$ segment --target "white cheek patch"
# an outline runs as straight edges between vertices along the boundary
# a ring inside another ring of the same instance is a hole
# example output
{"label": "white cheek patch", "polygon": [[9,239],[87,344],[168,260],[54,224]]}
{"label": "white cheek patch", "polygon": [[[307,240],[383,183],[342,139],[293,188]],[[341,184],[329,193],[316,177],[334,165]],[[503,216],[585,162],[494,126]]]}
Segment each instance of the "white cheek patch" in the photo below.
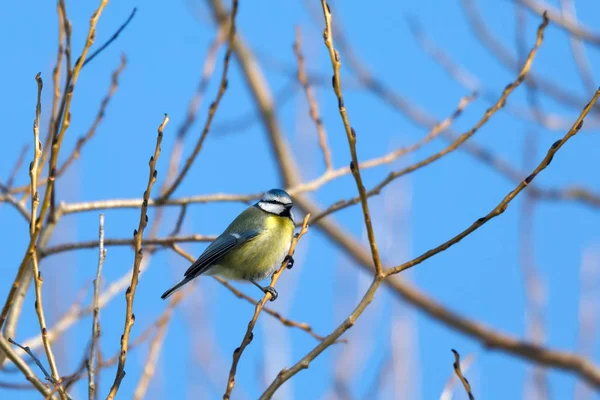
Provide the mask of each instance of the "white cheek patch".
{"label": "white cheek patch", "polygon": [[270,213],[276,214],[278,215],[283,213],[285,209],[283,205],[263,202],[259,202],[259,207],[263,210]]}

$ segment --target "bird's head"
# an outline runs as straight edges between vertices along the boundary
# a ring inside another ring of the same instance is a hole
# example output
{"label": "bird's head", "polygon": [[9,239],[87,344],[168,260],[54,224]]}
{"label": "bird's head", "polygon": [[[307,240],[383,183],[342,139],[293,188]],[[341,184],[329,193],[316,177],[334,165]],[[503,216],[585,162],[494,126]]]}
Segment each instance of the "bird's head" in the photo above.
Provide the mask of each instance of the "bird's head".
{"label": "bird's head", "polygon": [[280,216],[290,217],[293,222],[293,215],[291,211],[293,204],[292,199],[288,193],[281,189],[271,189],[265,193],[256,205],[262,210],[266,212]]}

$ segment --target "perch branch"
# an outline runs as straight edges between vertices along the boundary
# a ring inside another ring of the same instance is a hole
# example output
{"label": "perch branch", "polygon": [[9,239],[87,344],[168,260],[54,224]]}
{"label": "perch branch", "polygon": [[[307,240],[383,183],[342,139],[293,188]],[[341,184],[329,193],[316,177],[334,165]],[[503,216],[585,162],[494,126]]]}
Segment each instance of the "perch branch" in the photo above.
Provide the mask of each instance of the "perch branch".
{"label": "perch branch", "polygon": [[[235,377],[239,361],[246,347],[249,345],[253,338],[253,330],[259,316],[265,305],[272,297],[271,292],[266,292],[263,298],[256,305],[253,317],[248,324],[246,332],[240,346],[233,353],[233,358],[226,389],[222,399],[226,400],[230,399],[231,393],[235,384]],[[308,222],[310,215],[306,215],[304,219],[302,228],[298,235],[296,235],[292,241],[288,254],[289,256],[293,256],[297,244],[300,239],[308,230]],[[288,265],[288,259],[286,258],[279,269],[273,273],[270,284],[271,287],[274,287],[279,278]]]}

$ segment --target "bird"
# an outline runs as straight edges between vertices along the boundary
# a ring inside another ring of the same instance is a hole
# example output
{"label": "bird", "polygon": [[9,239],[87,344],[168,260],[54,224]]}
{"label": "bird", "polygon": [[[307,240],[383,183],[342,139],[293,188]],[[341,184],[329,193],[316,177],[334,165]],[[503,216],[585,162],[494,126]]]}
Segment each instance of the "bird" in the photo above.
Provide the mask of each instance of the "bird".
{"label": "bird", "polygon": [[263,194],[260,200],[240,213],[230,224],[205,250],[191,266],[185,271],[183,280],[162,294],[161,298],[165,299],[186,284],[201,275],[218,276],[230,280],[249,281],[265,293],[270,293],[272,302],[278,297],[277,291],[271,286],[263,286],[257,282],[269,277],[285,260],[288,268],[292,268],[294,261],[293,257],[288,254],[294,234],[295,227],[293,211],[293,201],[289,194],[281,189],[272,189]]}

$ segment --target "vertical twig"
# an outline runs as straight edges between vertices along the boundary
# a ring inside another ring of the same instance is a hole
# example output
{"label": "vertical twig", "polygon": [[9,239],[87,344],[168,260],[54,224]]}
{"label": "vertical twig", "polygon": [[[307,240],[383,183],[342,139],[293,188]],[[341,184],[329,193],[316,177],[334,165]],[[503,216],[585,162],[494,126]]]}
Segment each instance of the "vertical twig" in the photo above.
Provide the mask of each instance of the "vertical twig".
{"label": "vertical twig", "polygon": [[[582,355],[587,355],[594,354],[596,348],[598,336],[598,322],[600,299],[600,253],[597,247],[588,247],[583,249],[581,256],[581,260],[579,274],[579,291],[578,318],[576,352]],[[575,384],[573,395],[573,399],[578,400],[584,400],[593,398],[593,391],[591,386],[582,381],[578,380]]]}
{"label": "vertical twig", "polygon": [[329,6],[325,0],[321,0],[322,7],[325,19],[325,29],[323,33],[325,44],[329,52],[332,66],[334,73],[332,79],[333,88],[338,101],[339,112],[342,119],[350,149],[352,160],[350,164],[350,168],[355,180],[360,197],[365,225],[368,237],[375,269],[376,278],[383,279],[383,270],[379,255],[371,220],[366,191],[362,181],[356,148],[356,133],[349,120],[345,106],[342,93],[340,72],[341,64],[339,52],[334,48],[333,41],[333,35],[331,27],[331,14]]}
{"label": "vertical twig", "polygon": [[[439,400],[452,400],[453,396],[453,392],[454,392],[457,381],[459,380],[457,376],[453,373],[449,378],[446,383],[442,392]],[[463,361],[460,362],[460,370],[464,373],[470,368],[472,364],[475,360],[475,356],[472,354],[466,356]]]}
{"label": "vertical twig", "polygon": [[135,317],[133,313],[133,302],[138,283],[140,268],[143,256],[142,239],[144,230],[148,222],[147,207],[151,192],[157,177],[156,163],[161,151],[161,144],[163,136],[163,131],[169,119],[166,113],[164,118],[158,129],[158,133],[154,155],[150,158],[149,165],[149,176],[147,186],[143,196],[143,203],[141,209],[138,229],[134,230],[134,243],[135,255],[130,287],[126,291],[126,311],[124,328],[124,332],[121,338],[120,355],[116,375],[108,396],[106,400],[111,400],[115,398],[125,374],[125,366],[131,329],[135,321]]}
{"label": "vertical twig", "polygon": [[[59,0],[57,3],[58,27],[59,35],[56,63],[53,72],[53,96],[51,112],[49,120],[49,126],[44,145],[40,166],[37,177],[39,179],[48,156],[53,134],[56,128],[58,116],[57,112],[59,103],[61,90],[60,85],[60,75],[62,63],[63,51],[66,56],[67,80],[71,72],[71,48],[70,44],[71,40],[71,27],[66,12],[66,6],[64,0]],[[66,49],[64,43],[66,39]]]}
{"label": "vertical twig", "polygon": [[99,221],[99,256],[96,276],[93,283],[94,288],[93,295],[93,310],[92,335],[89,356],[87,361],[88,379],[88,392],[89,400],[93,400],[94,398],[96,388],[95,383],[95,372],[96,362],[97,344],[100,334],[100,328],[99,315],[100,309],[99,304],[102,270],[106,255],[106,251],[104,247],[104,214],[100,214]]}
{"label": "vertical twig", "polygon": [[37,188],[38,167],[42,151],[42,145],[39,136],[39,127],[41,111],[41,95],[43,83],[39,72],[35,78],[37,82],[37,100],[35,117],[33,127],[34,141],[34,158],[30,165],[29,172],[31,183],[31,206],[30,237],[33,243],[29,255],[31,259],[33,268],[33,275],[35,286],[35,308],[42,336],[42,340],[54,382],[57,386],[62,399],[66,399],[66,394],[62,385],[50,343],[48,339],[42,299],[42,278],[39,269],[37,253],[37,247],[34,238],[36,230],[36,220],[40,197]]}
{"label": "vertical twig", "polygon": [[453,367],[456,374],[462,383],[465,390],[468,395],[470,400],[475,400],[475,398],[473,394],[472,393],[470,385],[468,381],[464,376],[461,369],[460,360],[460,356],[459,354],[456,350],[452,349],[450,350],[454,353],[455,361],[453,364]]}
{"label": "vertical twig", "polygon": [[301,31],[299,26],[297,26],[296,31],[295,42],[293,47],[297,60],[298,68],[297,77],[304,90],[307,100],[309,108],[309,115],[314,122],[318,133],[319,141],[319,145],[323,154],[324,162],[326,167],[326,171],[331,171],[333,168],[332,163],[331,152],[327,144],[327,136],[319,111],[315,95],[309,83],[305,68],[305,60],[301,48]]}

